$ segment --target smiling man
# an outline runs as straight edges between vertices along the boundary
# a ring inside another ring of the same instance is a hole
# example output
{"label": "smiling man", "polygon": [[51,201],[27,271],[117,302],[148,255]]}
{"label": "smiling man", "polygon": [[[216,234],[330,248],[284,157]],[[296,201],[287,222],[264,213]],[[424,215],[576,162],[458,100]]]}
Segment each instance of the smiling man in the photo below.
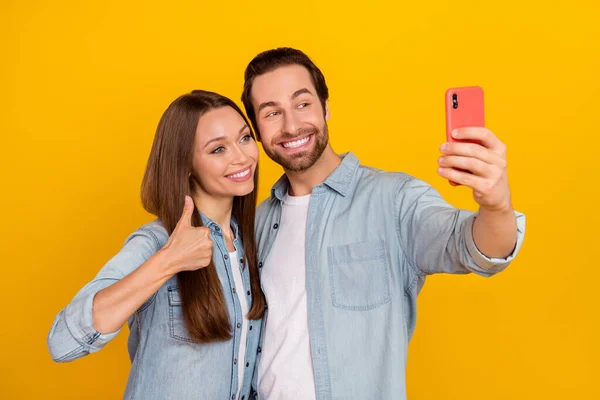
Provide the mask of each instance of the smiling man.
{"label": "smiling man", "polygon": [[323,74],[310,58],[299,50],[280,48],[261,53],[252,60],[246,70],[242,101],[267,155],[283,167],[285,174],[272,188],[271,196],[259,206],[256,225],[262,284],[268,305],[254,386],[260,399],[405,399],[405,372],[408,344],[416,323],[416,299],[428,273],[473,273],[490,276],[506,268],[518,251],[523,241],[525,216],[513,210],[506,171],[505,145],[486,128],[466,128],[454,133],[456,138],[477,140],[482,145],[467,143],[444,143],[438,173],[443,177],[471,188],[480,210],[476,213],[452,207],[427,183],[403,173],[387,173],[363,166],[353,154],[338,155],[329,144],[327,123],[329,119],[328,90]]}

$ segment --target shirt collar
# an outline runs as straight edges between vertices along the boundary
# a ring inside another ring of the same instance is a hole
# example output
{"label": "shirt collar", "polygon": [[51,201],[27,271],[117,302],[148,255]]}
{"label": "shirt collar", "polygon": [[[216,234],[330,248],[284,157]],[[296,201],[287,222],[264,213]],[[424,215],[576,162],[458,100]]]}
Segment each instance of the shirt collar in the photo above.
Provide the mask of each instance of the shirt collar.
{"label": "shirt collar", "polygon": [[[222,234],[222,227],[218,224],[202,213],[202,212],[198,211],[201,217],[202,222],[203,226],[207,227],[212,233],[217,233]],[[231,214],[231,222],[230,220],[231,227],[236,238],[238,237],[238,224],[234,216]]]}
{"label": "shirt collar", "polygon": [[[352,179],[360,165],[360,161],[358,159],[352,152],[341,154],[342,161],[330,175],[326,179],[322,184],[327,186],[341,195],[346,196],[354,189],[355,185],[353,185]],[[285,173],[273,186],[271,190],[271,197],[282,201],[289,188],[289,181]]]}

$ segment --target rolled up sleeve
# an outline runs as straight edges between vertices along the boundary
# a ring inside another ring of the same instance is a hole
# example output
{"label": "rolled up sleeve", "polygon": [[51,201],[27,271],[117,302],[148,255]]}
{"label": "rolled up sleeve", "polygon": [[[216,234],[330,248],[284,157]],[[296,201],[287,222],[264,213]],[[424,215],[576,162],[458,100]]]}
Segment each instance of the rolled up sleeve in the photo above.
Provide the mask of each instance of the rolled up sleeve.
{"label": "rolled up sleeve", "polygon": [[517,238],[516,245],[512,253],[507,258],[490,258],[483,254],[477,247],[474,240],[473,231],[473,227],[477,214],[470,215],[465,221],[465,225],[463,229],[465,237],[466,252],[463,250],[462,257],[468,260],[467,263],[471,265],[471,269],[484,276],[490,276],[503,270],[511,263],[521,249],[524,239],[526,218],[524,214],[515,211],[515,215],[517,223]]}
{"label": "rolled up sleeve", "polygon": [[114,256],[100,271],[95,278],[81,289],[72,300],[55,318],[48,336],[47,343],[52,359],[57,362],[67,362],[100,350],[118,334],[121,330],[107,334],[101,334],[94,327],[92,313],[94,298],[98,292],[118,281],[132,272],[146,261],[160,248],[157,238],[150,230],[140,229],[128,237],[121,251]]}
{"label": "rolled up sleeve", "polygon": [[523,242],[525,230],[525,217],[522,213],[516,212],[518,232],[517,244],[512,254],[504,259],[490,258],[481,253],[476,247],[473,236],[473,225],[477,214],[470,211],[458,209],[447,203],[433,187],[422,181],[411,177],[400,181],[395,192],[395,198],[398,235],[406,256],[417,274],[449,273],[454,274],[474,273],[484,276],[490,276],[505,269],[519,252]]}

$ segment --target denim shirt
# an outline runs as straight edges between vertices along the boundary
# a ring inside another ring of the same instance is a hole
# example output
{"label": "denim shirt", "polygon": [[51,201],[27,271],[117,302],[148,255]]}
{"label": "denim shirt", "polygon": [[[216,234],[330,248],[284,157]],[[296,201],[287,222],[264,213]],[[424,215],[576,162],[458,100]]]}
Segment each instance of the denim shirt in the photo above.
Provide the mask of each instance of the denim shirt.
{"label": "denim shirt", "polygon": [[[246,360],[238,360],[243,315],[235,284],[225,240],[219,225],[202,215],[203,224],[210,230],[210,236],[213,241],[213,260],[221,282],[231,325],[233,338],[229,340],[204,344],[195,343],[187,330],[182,311],[182,304],[178,288],[176,275],[170,279],[128,319],[129,330],[128,351],[132,364],[124,396],[125,399],[156,400],[173,399],[183,400],[190,399],[249,399],[252,374],[256,357],[261,325],[261,320],[250,320],[248,325],[246,355]],[[121,251],[104,266],[93,280],[80,290],[68,306],[57,315],[48,336],[48,344],[52,358],[58,362],[70,361],[100,350],[117,335],[119,331],[109,334],[101,334],[93,327],[92,308],[94,296],[101,290],[120,280],[140,266],[162,247],[168,239],[167,231],[158,219],[140,228],[128,237]],[[232,227],[236,237],[234,244],[241,262],[244,291],[240,294],[246,296],[249,307],[252,301],[248,268],[244,266],[243,246],[237,224],[232,217]],[[242,362],[247,366],[242,389],[238,397],[238,362]]]}
{"label": "denim shirt", "polygon": [[[406,399],[405,373],[408,345],[416,324],[416,300],[427,275],[435,273],[465,274],[470,272],[488,277],[505,269],[522,246],[526,216],[517,212],[518,237],[515,251],[505,259],[488,258],[477,249],[472,234],[475,213],[455,208],[445,202],[434,188],[422,181],[403,173],[389,173],[362,166],[352,153],[348,153],[327,180],[313,188],[306,227],[306,287],[310,343],[317,399]],[[260,267],[268,256],[279,229],[283,198],[290,184],[284,176],[272,188],[271,196],[259,206],[256,225]],[[256,372],[252,387],[258,388]],[[262,322],[269,323],[267,313]]]}

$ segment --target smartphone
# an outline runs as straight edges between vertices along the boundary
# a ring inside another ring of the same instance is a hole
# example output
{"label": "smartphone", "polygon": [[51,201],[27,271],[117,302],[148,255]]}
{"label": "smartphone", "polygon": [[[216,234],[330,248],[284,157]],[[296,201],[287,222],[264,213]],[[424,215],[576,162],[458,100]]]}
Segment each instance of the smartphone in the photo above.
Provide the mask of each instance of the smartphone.
{"label": "smartphone", "polygon": [[478,86],[471,86],[469,87],[451,88],[446,91],[445,99],[446,119],[446,137],[448,142],[455,142],[460,140],[452,138],[451,134],[454,129],[466,127],[485,127],[484,114],[484,98],[483,89]]}
{"label": "smartphone", "polygon": [[[478,86],[451,88],[446,91],[445,99],[446,121],[446,138],[447,142],[463,142],[478,143],[478,141],[466,140],[457,140],[452,137],[452,131],[459,128],[468,127],[485,127],[484,114],[484,100],[483,89]],[[450,181],[450,185],[458,186],[457,183]]]}

